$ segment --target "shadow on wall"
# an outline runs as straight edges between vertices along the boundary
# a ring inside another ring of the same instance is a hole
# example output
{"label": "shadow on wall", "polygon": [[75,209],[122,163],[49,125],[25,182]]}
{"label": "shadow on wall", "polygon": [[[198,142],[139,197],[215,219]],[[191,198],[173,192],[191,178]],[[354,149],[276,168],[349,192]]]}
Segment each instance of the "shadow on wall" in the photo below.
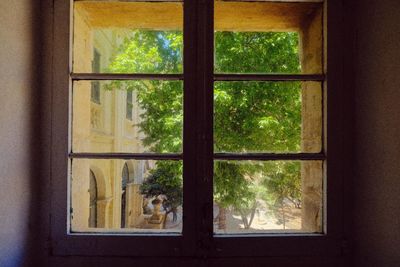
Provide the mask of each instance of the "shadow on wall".
{"label": "shadow on wall", "polygon": [[[30,132],[30,147],[29,151],[30,157],[30,179],[29,186],[30,192],[27,239],[25,245],[26,252],[23,265],[26,266],[45,266],[44,260],[48,254],[46,243],[50,236],[49,227],[50,192],[50,173],[50,158],[51,108],[51,93],[45,88],[51,88],[47,81],[52,81],[47,76],[51,75],[52,57],[51,50],[45,47],[49,47],[47,38],[51,38],[51,34],[52,30],[49,22],[50,16],[45,10],[50,10],[45,6],[52,1],[46,1],[35,0],[29,1],[32,14],[30,26],[31,28],[32,49],[31,62],[32,70],[30,79],[32,83],[31,93]],[[41,8],[37,7],[41,4]]]}
{"label": "shadow on wall", "polygon": [[0,267],[29,266],[34,265],[33,256],[40,251],[33,251],[34,247],[39,248],[41,243],[41,237],[45,235],[39,231],[38,226],[43,224],[46,220],[41,217],[41,205],[44,201],[40,198],[45,194],[45,189],[42,170],[43,164],[47,158],[45,146],[42,141],[44,130],[40,124],[45,110],[41,110],[43,93],[41,81],[42,77],[41,42],[43,31],[41,23],[40,0],[23,0],[19,1],[7,0],[1,0],[0,5],[1,18],[0,24],[1,48],[0,61],[1,85],[0,106],[1,123],[0,136],[0,151],[2,152],[0,164],[0,193],[1,197],[0,208]]}
{"label": "shadow on wall", "polygon": [[42,127],[46,121],[42,119],[48,116],[42,108],[44,103],[41,98],[45,98],[42,81],[42,61],[41,57],[42,41],[42,25],[41,2],[37,0],[1,0],[0,5],[0,31],[1,41],[0,69],[2,85],[0,92],[0,112],[1,116],[0,149],[1,153],[0,172],[0,267],[29,266],[34,266],[33,255],[37,255],[46,235],[39,228],[46,220],[41,216],[46,186],[43,164],[48,158],[47,152],[43,142],[43,135],[46,130]]}

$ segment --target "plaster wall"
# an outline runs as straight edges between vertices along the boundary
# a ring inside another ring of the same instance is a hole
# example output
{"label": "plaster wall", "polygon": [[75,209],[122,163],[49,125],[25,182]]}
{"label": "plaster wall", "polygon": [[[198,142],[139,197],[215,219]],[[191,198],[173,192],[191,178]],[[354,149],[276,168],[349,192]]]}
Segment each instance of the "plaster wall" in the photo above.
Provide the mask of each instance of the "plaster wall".
{"label": "plaster wall", "polygon": [[0,5],[0,79],[1,83],[0,90],[0,227],[0,266],[5,267],[22,265],[24,258],[28,251],[29,231],[34,224],[29,214],[32,191],[35,186],[31,184],[31,177],[35,175],[37,171],[34,167],[32,153],[36,143],[40,138],[40,131],[34,132],[33,122],[35,121],[36,94],[37,78],[35,74],[37,70],[36,66],[37,52],[37,40],[33,34],[37,23],[35,19],[34,1],[26,0],[15,1],[11,0],[1,0]]}
{"label": "plaster wall", "polygon": [[[399,119],[400,79],[398,74],[400,70],[400,34],[398,24],[398,14],[400,14],[400,2],[393,0],[363,0],[351,15],[356,24],[356,32],[354,53],[355,91],[354,111],[355,115],[354,157],[353,206],[353,253],[355,266],[399,266],[400,231],[399,222],[400,184],[399,143]],[[34,1],[22,0],[1,0],[0,5],[0,34],[1,40],[0,59],[0,116],[1,120],[0,137],[0,180],[0,266],[22,266],[25,259],[26,266],[33,266],[34,257],[28,257],[29,246],[35,246],[38,252],[35,256],[40,262],[39,266],[121,266],[144,265],[144,259],[81,257],[53,257],[46,244],[49,229],[48,220],[44,216],[40,222],[35,224],[28,210],[35,210],[40,214],[40,208],[44,209],[43,215],[48,213],[48,201],[41,202],[35,197],[43,192],[43,199],[49,199],[45,189],[49,183],[47,170],[41,179],[37,179],[37,164],[32,163],[32,153],[40,140],[34,138],[42,125],[47,137],[49,119],[45,116],[37,119],[35,102],[38,92],[35,88],[39,63],[35,55],[39,50],[39,41],[33,37],[34,28],[39,25],[34,14]],[[343,266],[343,261],[336,259],[302,259],[304,266]],[[174,264],[174,266],[190,266],[194,262],[187,259],[169,261],[161,259],[155,259],[146,265]],[[272,258],[267,260],[270,265],[293,266],[300,266],[299,259],[276,259]],[[256,259],[228,260],[231,266],[257,265],[261,261]],[[43,0],[46,10],[52,10],[51,1]],[[223,266],[219,260],[209,261],[209,266],[215,265]],[[32,231],[40,234],[39,238],[32,239]],[[44,162],[48,157],[48,152],[41,154]],[[196,264],[205,266],[205,262],[199,259]],[[46,64],[50,63],[51,56],[46,56]],[[40,146],[49,145],[45,140]],[[43,106],[44,111],[49,109]]]}
{"label": "plaster wall", "polygon": [[399,177],[400,171],[400,122],[399,118],[400,110],[399,100],[400,96],[400,31],[399,24],[400,2],[395,0],[385,0],[377,1],[359,1],[357,8],[355,40],[356,40],[354,68],[356,77],[355,82],[356,87],[355,96],[355,135],[354,139],[355,151],[355,178],[353,183],[354,201],[354,254],[356,266],[400,266],[400,181]]}

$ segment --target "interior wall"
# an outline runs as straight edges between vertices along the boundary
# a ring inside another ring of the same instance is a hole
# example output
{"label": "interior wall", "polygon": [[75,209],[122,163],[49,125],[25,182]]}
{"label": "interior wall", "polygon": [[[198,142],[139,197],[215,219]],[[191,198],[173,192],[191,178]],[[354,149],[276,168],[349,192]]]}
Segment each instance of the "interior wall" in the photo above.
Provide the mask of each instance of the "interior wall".
{"label": "interior wall", "polygon": [[356,81],[355,104],[355,158],[356,174],[353,185],[354,199],[354,257],[356,266],[400,266],[400,117],[400,29],[399,25],[400,1],[396,0],[361,0],[356,9],[356,26],[355,69]]}
{"label": "interior wall", "polygon": [[39,137],[33,141],[33,137],[40,132],[34,130],[35,110],[37,104],[35,91],[38,83],[37,74],[38,67],[37,60],[38,51],[37,46],[37,38],[34,34],[36,25],[35,18],[34,0],[1,0],[0,5],[0,79],[1,83],[0,90],[0,202],[0,267],[21,266],[29,250],[28,245],[31,236],[33,224],[33,219],[30,214],[33,195],[31,178],[35,176],[37,170],[34,164],[35,159],[32,155]]}
{"label": "interior wall", "polygon": [[[36,266],[107,266],[111,265],[130,266],[134,259],[117,259],[64,257],[51,257],[46,242],[49,227],[47,218],[49,201],[48,194],[49,179],[48,152],[49,113],[45,105],[37,104],[44,98],[47,102],[51,97],[46,90],[41,91],[39,77],[44,75],[40,70],[41,65],[51,65],[51,55],[44,57],[45,63],[41,63],[38,56],[40,49],[40,31],[51,33],[51,17],[46,24],[47,30],[39,29],[38,7],[33,0],[1,0],[0,5],[0,34],[1,38],[0,61],[0,119],[1,123],[0,138],[0,266],[9,267],[26,265],[33,266],[33,258],[28,253],[35,253],[37,259],[43,260],[42,264]],[[400,30],[399,26],[400,2],[396,0],[359,0],[357,8],[350,14],[355,22],[355,43],[354,54],[355,94],[355,135],[353,139],[355,175],[353,183],[353,243],[354,262],[356,266],[400,266],[400,176],[400,137],[400,103]],[[52,0],[46,1],[44,11],[49,12],[52,8]],[[286,258],[284,266],[299,265]],[[328,259],[321,259],[321,266],[326,265]],[[44,78],[44,83],[50,84],[52,80]],[[335,267],[343,264],[329,262]],[[188,266],[183,259],[182,264]],[[30,250],[37,247],[38,251]]]}

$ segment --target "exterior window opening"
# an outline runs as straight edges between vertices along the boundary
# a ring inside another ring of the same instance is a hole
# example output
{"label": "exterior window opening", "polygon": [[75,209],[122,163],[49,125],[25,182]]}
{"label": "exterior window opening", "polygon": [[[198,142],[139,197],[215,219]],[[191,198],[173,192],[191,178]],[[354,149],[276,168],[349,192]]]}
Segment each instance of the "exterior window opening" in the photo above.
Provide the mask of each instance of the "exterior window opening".
{"label": "exterior window opening", "polygon": [[121,228],[126,228],[126,210],[127,204],[126,206],[127,196],[126,190],[127,188],[127,184],[129,180],[129,170],[127,165],[125,162],[122,172],[122,181],[121,200]]}
{"label": "exterior window opening", "polygon": [[90,170],[90,178],[89,187],[90,203],[89,210],[90,208],[89,215],[89,227],[94,228],[98,227],[97,226],[97,197],[98,193],[97,186],[96,178],[92,170]]}

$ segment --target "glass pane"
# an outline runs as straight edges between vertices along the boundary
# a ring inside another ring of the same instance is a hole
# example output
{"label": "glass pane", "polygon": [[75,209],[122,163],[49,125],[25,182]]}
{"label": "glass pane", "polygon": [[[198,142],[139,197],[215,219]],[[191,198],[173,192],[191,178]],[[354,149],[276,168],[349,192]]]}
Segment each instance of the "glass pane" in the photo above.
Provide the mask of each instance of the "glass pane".
{"label": "glass pane", "polygon": [[71,188],[71,232],[95,232],[104,233],[108,232],[129,233],[136,233],[148,232],[159,233],[172,232],[180,233],[182,229],[182,205],[183,201],[182,180],[182,163],[178,161],[128,160],[88,159],[72,159]]}
{"label": "glass pane", "polygon": [[215,72],[220,73],[322,73],[322,51],[323,47],[322,28],[322,3],[294,3],[260,2],[215,1]]}
{"label": "glass pane", "polygon": [[[182,81],[117,81],[112,81],[76,81],[73,85],[72,147],[73,152],[118,152],[139,153],[146,152],[169,153],[177,153],[182,151],[182,132],[183,122],[182,99]],[[98,101],[93,101],[94,97],[98,97]],[[99,91],[93,95],[93,90]]]}
{"label": "glass pane", "polygon": [[321,83],[317,82],[216,82],[214,90],[214,152],[235,152],[239,153],[250,152],[274,152],[278,153],[299,152],[320,152],[322,136],[322,93]]}
{"label": "glass pane", "polygon": [[323,204],[322,190],[323,186],[323,161],[218,161],[214,161],[214,232],[219,234],[293,232],[310,233],[322,232]]}
{"label": "glass pane", "polygon": [[183,46],[182,27],[183,22],[182,3],[156,2],[158,3],[134,2],[106,1],[99,2],[91,1],[79,1],[74,3],[74,13],[73,72],[79,73],[182,73]]}

